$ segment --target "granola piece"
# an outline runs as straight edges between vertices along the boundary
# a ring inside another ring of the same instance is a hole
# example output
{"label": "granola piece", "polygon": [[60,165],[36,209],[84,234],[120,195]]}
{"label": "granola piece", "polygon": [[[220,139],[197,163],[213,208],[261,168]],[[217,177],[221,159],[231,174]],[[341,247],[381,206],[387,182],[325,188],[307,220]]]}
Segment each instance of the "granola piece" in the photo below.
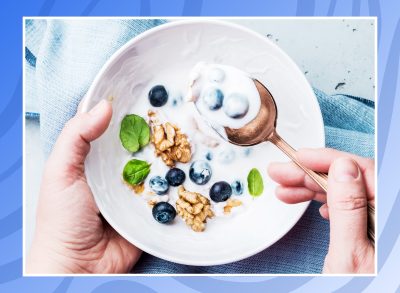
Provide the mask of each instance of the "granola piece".
{"label": "granola piece", "polygon": [[181,184],[178,189],[179,198],[176,202],[176,206],[178,214],[185,221],[187,225],[191,227],[193,231],[197,232],[201,232],[205,230],[205,224],[208,218],[213,218],[214,214],[211,209],[210,201],[199,193],[187,191]]}
{"label": "granola piece", "polygon": [[[163,127],[163,135],[162,140],[158,143],[158,147],[159,151],[163,152],[169,149],[175,145],[175,138],[176,134],[175,129],[168,121]],[[160,127],[159,125],[158,128]]]}
{"label": "granola piece", "polygon": [[158,200],[156,199],[152,199],[147,202],[150,207],[153,207],[157,202],[158,204]]}
{"label": "granola piece", "polygon": [[152,142],[157,145],[158,145],[162,143],[164,139],[164,129],[162,125],[155,125],[153,129],[153,131]]}
{"label": "granola piece", "polygon": [[144,183],[144,182],[141,183],[137,185],[132,185],[128,183],[122,179],[122,183],[124,183],[129,188],[137,195],[141,195],[143,192],[145,188]]}
{"label": "granola piece", "polygon": [[150,119],[155,121],[158,120],[156,116],[156,112],[150,109],[148,111],[148,115]]}
{"label": "granola piece", "polygon": [[178,204],[180,208],[186,210],[188,213],[193,214],[193,208],[189,202],[187,202],[184,200],[180,198],[176,201],[176,205],[178,206]]}
{"label": "granola piece", "polygon": [[200,202],[196,203],[195,206],[194,204],[192,208],[193,210],[193,214],[196,215],[200,213],[201,212],[202,212],[204,205]]}
{"label": "granola piece", "polygon": [[186,191],[182,185],[178,187],[178,193],[180,196],[182,198],[187,202],[191,204],[195,204],[201,200],[197,198],[199,194],[194,192]]}
{"label": "granola piece", "polygon": [[189,162],[191,158],[191,146],[188,140],[187,135],[182,133],[180,129],[176,126],[168,122],[162,125],[157,118],[154,111],[149,110],[148,112],[152,133],[151,137],[151,141],[155,148],[155,152],[156,156],[160,156],[166,165],[170,167],[174,167],[176,162],[180,162],[185,163]]}
{"label": "granola piece", "polygon": [[234,206],[235,207],[242,205],[242,202],[240,200],[234,199],[230,199],[226,202],[228,203],[224,206],[224,212],[225,214],[229,214]]}
{"label": "granola piece", "polygon": [[132,188],[136,194],[140,194],[143,193],[144,189],[144,182],[141,183],[137,185],[132,186]]}

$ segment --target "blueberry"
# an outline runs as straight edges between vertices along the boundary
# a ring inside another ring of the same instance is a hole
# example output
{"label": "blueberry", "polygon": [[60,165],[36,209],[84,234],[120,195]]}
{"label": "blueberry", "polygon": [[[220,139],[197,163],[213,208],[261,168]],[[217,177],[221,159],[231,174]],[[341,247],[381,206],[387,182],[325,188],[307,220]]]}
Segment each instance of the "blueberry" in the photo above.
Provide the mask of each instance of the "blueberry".
{"label": "blueberry", "polygon": [[210,87],[212,88],[208,88],[202,93],[202,97],[204,102],[209,109],[213,111],[216,110],[220,109],[222,107],[223,103],[224,96],[221,90],[216,88]]}
{"label": "blueberry", "polygon": [[164,86],[160,85],[157,85],[150,89],[148,96],[151,105],[155,107],[160,107],[166,104],[168,99],[168,94]]}
{"label": "blueberry", "polygon": [[235,153],[233,149],[229,148],[227,148],[218,153],[217,159],[218,161],[219,162],[223,164],[228,164],[232,162],[235,158]]}
{"label": "blueberry", "polygon": [[225,79],[225,73],[222,69],[218,68],[213,68],[209,70],[207,74],[209,81],[214,82],[220,83],[221,82]]}
{"label": "blueberry", "polygon": [[178,186],[182,184],[185,180],[186,176],[183,170],[182,170],[178,168],[171,168],[167,173],[165,177],[169,184],[169,185],[174,186]]}
{"label": "blueberry", "polygon": [[194,161],[191,165],[189,171],[189,176],[191,180],[195,183],[199,185],[203,185],[207,183],[210,179],[212,174],[212,171],[210,166],[206,161],[202,160],[197,160],[199,161]]}
{"label": "blueberry", "polygon": [[213,158],[213,153],[209,151],[208,151],[205,156],[205,158],[209,161],[211,161]]}
{"label": "blueberry", "polygon": [[243,154],[245,156],[249,156],[251,154],[252,150],[250,147],[248,147],[244,149]]}
{"label": "blueberry", "polygon": [[163,178],[159,176],[155,176],[150,179],[149,184],[150,187],[156,194],[161,195],[167,193],[169,186],[168,181]]}
{"label": "blueberry", "polygon": [[174,219],[176,215],[176,211],[174,207],[170,204],[166,202],[160,202],[156,204],[155,204],[152,210],[152,214],[154,218],[154,219],[160,223],[165,224],[169,223]]}
{"label": "blueberry", "polygon": [[244,96],[239,94],[232,94],[226,98],[223,107],[225,114],[232,118],[236,119],[244,117],[247,113],[249,108],[249,103],[248,99]]}
{"label": "blueberry", "polygon": [[242,195],[244,190],[244,185],[242,181],[240,180],[236,180],[232,182],[231,185],[232,190],[235,195]]}
{"label": "blueberry", "polygon": [[211,188],[209,194],[211,199],[215,202],[222,202],[226,201],[230,197],[232,193],[232,189],[229,183],[228,183],[224,181],[221,181],[214,183]]}

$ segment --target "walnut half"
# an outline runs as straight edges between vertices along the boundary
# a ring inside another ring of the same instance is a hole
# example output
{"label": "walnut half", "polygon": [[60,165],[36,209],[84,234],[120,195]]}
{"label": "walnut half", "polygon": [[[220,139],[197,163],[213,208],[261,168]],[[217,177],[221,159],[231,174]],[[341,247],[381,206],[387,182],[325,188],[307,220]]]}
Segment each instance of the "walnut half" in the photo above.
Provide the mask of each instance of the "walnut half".
{"label": "walnut half", "polygon": [[208,218],[211,218],[215,215],[211,209],[210,201],[199,193],[187,191],[181,184],[178,189],[179,198],[176,202],[176,206],[178,214],[195,232],[201,232],[205,230],[205,224]]}
{"label": "walnut half", "polygon": [[160,123],[156,117],[156,112],[149,110],[148,115],[150,118],[150,124],[152,132],[151,141],[155,148],[155,152],[156,156],[160,156],[166,165],[170,167],[174,167],[176,162],[180,162],[185,163],[189,162],[191,158],[191,147],[186,134],[183,134],[180,129],[176,126],[168,122],[163,124]]}
{"label": "walnut half", "polygon": [[243,204],[242,203],[240,200],[234,199],[229,199],[224,207],[224,212],[225,214],[229,214],[230,213],[232,208],[235,207],[237,207]]}

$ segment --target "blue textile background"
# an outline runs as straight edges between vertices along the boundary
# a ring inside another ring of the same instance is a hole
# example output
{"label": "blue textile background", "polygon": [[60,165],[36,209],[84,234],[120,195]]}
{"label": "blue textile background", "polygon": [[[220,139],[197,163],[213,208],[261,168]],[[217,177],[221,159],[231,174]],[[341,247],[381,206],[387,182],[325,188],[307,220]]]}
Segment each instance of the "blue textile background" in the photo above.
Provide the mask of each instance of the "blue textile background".
{"label": "blue textile background", "polygon": [[[26,63],[30,74],[26,80],[27,88],[31,89],[26,98],[28,105],[39,105],[41,135],[45,151],[49,153],[62,127],[75,113],[79,103],[99,69],[113,52],[134,36],[147,29],[166,22],[161,20],[26,20]],[[298,224],[286,236],[273,246],[254,256],[235,263],[210,267],[195,267],[176,264],[145,254],[132,272],[146,273],[320,273],[322,268],[327,249],[329,237],[329,226],[326,220],[321,218],[318,211],[319,203],[313,202]],[[325,126],[327,146],[369,157],[374,157],[374,103],[360,98],[342,95],[328,96],[318,90],[314,89],[322,111]],[[34,111],[29,109],[27,117],[31,118]]]}

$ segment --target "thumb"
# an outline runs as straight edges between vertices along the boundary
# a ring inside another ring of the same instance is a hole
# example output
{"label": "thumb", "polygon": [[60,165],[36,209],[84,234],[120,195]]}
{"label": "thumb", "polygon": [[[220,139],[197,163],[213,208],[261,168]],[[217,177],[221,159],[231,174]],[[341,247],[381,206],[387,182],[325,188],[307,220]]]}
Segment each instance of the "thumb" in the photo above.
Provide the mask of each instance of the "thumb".
{"label": "thumb", "polygon": [[359,245],[363,245],[368,242],[367,233],[367,199],[365,187],[362,174],[356,162],[349,158],[339,158],[332,163],[329,170],[327,203],[329,208],[330,228],[330,250],[345,252],[347,251],[351,252],[356,250]]}
{"label": "thumb", "polygon": [[59,175],[62,177],[75,179],[75,176],[82,176],[84,172],[84,161],[90,149],[90,142],[96,139],[104,133],[110,122],[112,115],[112,108],[110,103],[105,100],[101,100],[96,106],[86,113],[78,113],[70,120],[66,124],[55,144],[48,161],[46,169],[49,169],[51,176],[55,176]]}

